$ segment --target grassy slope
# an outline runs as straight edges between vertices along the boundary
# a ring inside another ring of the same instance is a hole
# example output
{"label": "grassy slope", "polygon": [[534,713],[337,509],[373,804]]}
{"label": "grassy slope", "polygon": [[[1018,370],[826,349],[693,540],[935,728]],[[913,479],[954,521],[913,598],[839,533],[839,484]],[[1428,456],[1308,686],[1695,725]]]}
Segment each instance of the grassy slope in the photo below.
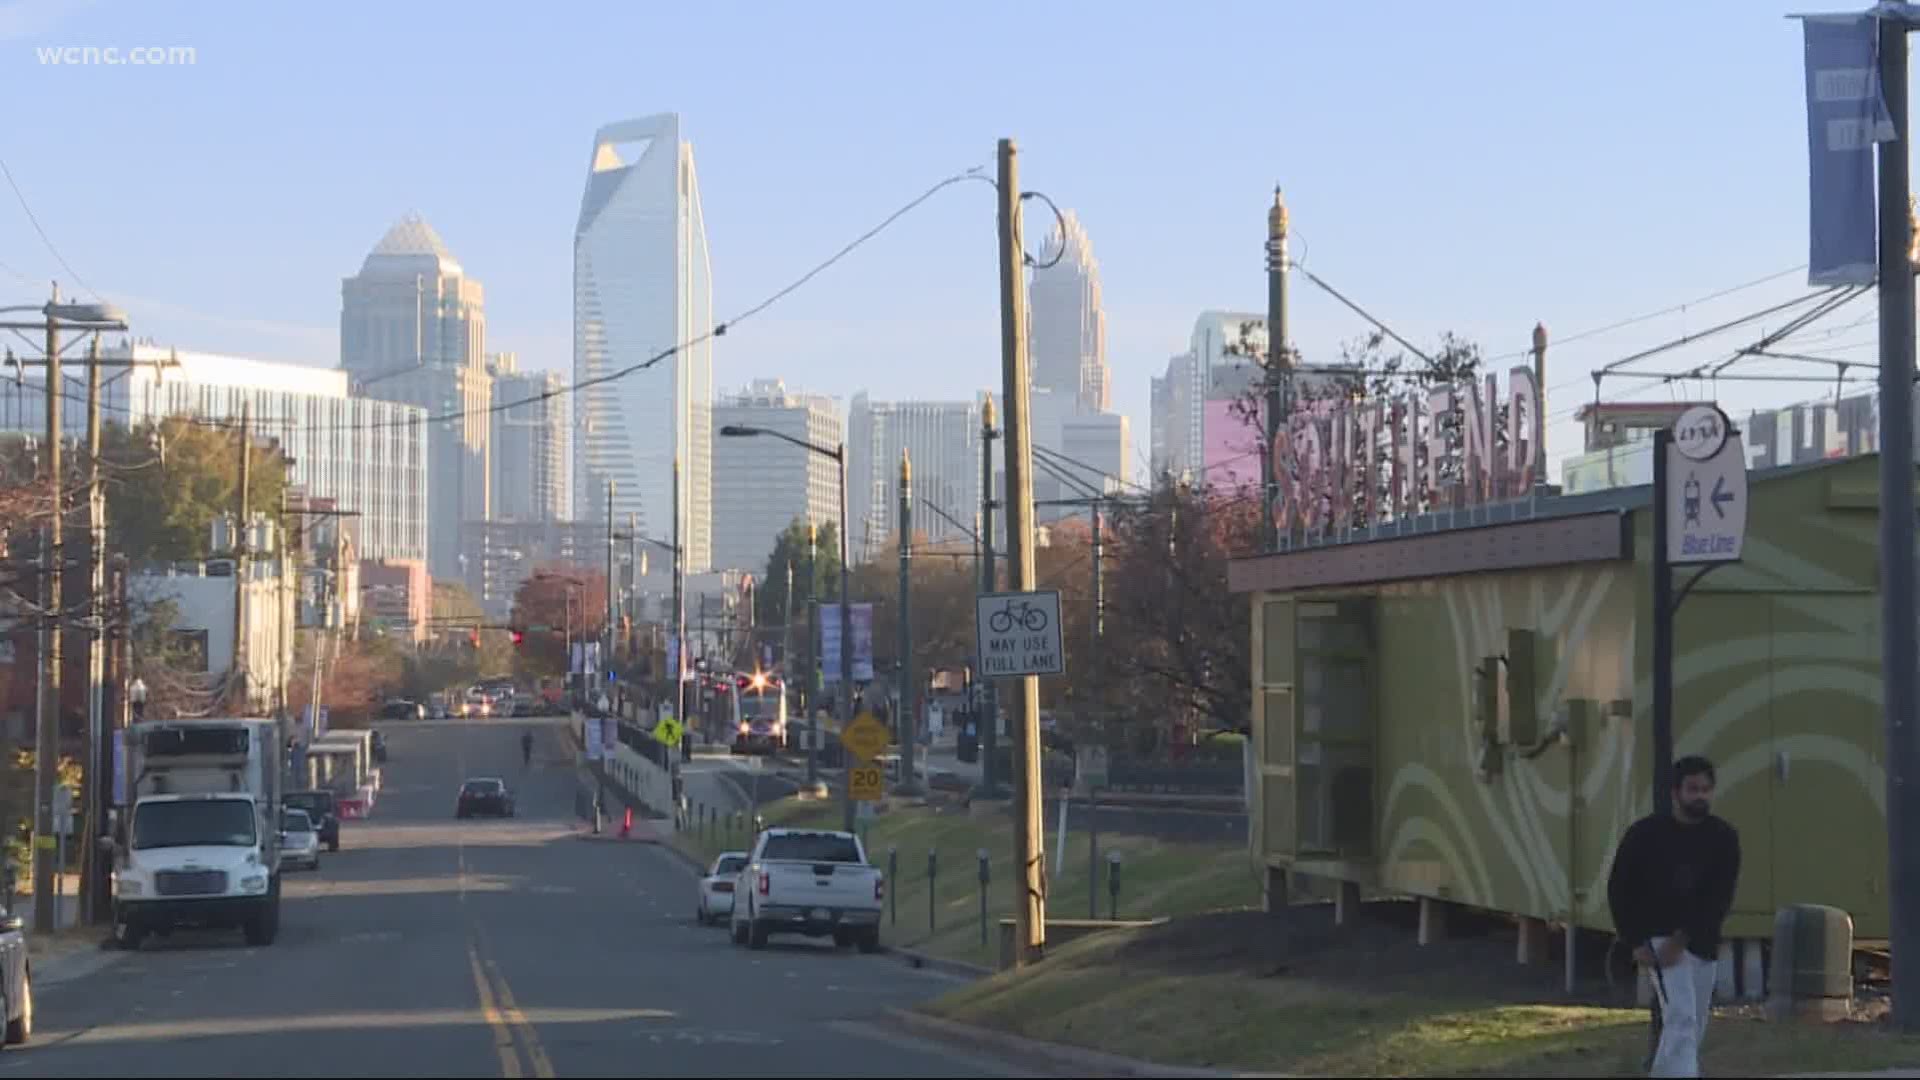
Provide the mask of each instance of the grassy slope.
{"label": "grassy slope", "polygon": [[[992,968],[998,962],[998,919],[1011,916],[1013,895],[1012,818],[1003,810],[937,812],[927,807],[900,807],[874,818],[865,838],[871,859],[884,869],[890,848],[898,851],[898,874],[889,882],[899,918],[883,923],[883,938],[891,944]],[[1123,858],[1119,917],[1147,918],[1250,905],[1259,898],[1259,886],[1240,846],[1176,843],[1119,835],[1102,835],[1101,857],[1117,849]],[[1052,918],[1085,918],[1088,913],[1088,852],[1086,835],[1070,833],[1062,874],[1053,877],[1053,853],[1047,855]],[[763,808],[769,826],[840,827],[839,805],[788,799]],[[706,861],[723,849],[745,847],[746,839],[739,832],[708,840],[689,834],[675,838],[683,849]],[[980,944],[978,850],[989,852],[988,945]],[[1110,904],[1103,864],[1099,886],[1099,917],[1108,917]],[[938,851],[938,866],[932,890],[928,888],[927,857],[930,848]],[[933,918],[929,929],[929,891]]]}

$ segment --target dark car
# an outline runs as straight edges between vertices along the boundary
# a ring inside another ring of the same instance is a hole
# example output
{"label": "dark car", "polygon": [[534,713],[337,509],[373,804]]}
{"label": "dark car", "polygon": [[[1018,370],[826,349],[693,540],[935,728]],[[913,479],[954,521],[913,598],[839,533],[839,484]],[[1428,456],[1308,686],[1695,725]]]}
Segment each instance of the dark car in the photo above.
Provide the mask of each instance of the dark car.
{"label": "dark car", "polygon": [[514,799],[502,780],[495,778],[473,778],[464,783],[459,794],[456,810],[456,818],[464,818],[483,815],[501,817],[513,817],[515,813]]}
{"label": "dark car", "polygon": [[304,810],[313,823],[322,843],[329,852],[337,852],[340,847],[340,823],[334,793],[323,790],[309,790],[289,793],[282,798],[283,808]]}
{"label": "dark car", "polygon": [[381,719],[392,721],[415,721],[427,719],[425,706],[409,700],[396,699],[386,703],[381,710]]}

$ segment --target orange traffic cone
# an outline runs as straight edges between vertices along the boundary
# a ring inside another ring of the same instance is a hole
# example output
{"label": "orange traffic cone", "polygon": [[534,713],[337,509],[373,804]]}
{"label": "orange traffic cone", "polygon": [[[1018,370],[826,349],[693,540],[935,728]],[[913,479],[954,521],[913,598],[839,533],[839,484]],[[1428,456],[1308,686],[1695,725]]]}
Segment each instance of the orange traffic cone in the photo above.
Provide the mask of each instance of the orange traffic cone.
{"label": "orange traffic cone", "polygon": [[624,839],[629,837],[631,833],[633,821],[633,812],[631,807],[627,807],[625,810],[622,827],[620,831],[620,836]]}

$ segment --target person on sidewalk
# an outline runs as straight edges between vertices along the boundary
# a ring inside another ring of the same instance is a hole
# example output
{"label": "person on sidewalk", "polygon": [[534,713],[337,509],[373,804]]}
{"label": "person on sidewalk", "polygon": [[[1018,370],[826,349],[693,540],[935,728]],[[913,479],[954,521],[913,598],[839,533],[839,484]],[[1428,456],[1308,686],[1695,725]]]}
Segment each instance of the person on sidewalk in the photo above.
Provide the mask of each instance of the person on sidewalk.
{"label": "person on sidewalk", "polygon": [[1686,756],[1673,763],[1672,813],[1656,813],[1634,822],[1615,851],[1608,884],[1608,899],[1618,936],[1634,946],[1634,961],[1651,974],[1661,1021],[1659,1040],[1648,1072],[1655,1077],[1700,1077],[1699,1053],[1711,1010],[1721,929],[1736,889],[1741,859],[1737,830],[1710,811],[1716,776],[1712,763],[1701,756]]}

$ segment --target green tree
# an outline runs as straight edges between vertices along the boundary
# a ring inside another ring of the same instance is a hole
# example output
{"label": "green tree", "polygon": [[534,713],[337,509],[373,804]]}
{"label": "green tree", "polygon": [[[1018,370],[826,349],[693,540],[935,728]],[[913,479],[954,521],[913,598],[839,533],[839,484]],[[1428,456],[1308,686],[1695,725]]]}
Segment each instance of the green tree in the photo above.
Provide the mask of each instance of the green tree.
{"label": "green tree", "polygon": [[[831,522],[818,528],[814,548],[818,557],[817,594],[808,579],[809,554],[808,525],[803,518],[797,518],[778,536],[755,592],[758,620],[761,625],[779,626],[790,609],[796,623],[804,627],[808,601],[815,599],[837,603],[840,566],[838,530]],[[791,608],[787,606],[787,569],[791,561],[794,598]]]}
{"label": "green tree", "polygon": [[[108,425],[102,431],[102,470],[106,488],[109,549],[124,552],[135,565],[152,561],[201,559],[213,554],[212,524],[216,517],[237,513],[240,455],[238,426],[217,426],[190,418],[171,417],[155,423],[136,426]],[[287,460],[277,447],[256,438],[250,448],[249,507],[253,513],[276,514],[287,480]]]}

